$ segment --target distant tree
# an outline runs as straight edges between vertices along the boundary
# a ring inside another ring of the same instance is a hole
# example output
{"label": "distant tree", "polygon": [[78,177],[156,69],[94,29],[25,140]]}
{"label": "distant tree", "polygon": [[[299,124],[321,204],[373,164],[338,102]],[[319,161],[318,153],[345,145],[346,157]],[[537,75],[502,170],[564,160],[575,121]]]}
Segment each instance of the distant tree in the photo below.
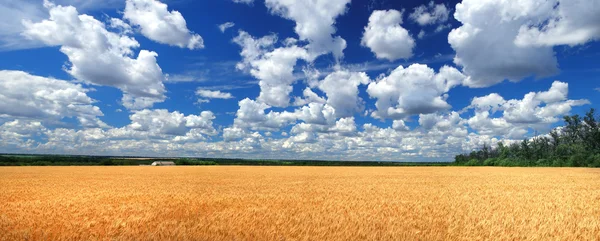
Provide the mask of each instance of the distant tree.
{"label": "distant tree", "polygon": [[474,150],[468,155],[458,155],[455,159],[457,165],[474,165],[476,159],[478,165],[521,166],[566,166],[589,167],[600,167],[600,118],[592,107],[582,118],[578,115],[564,116],[564,126],[559,129],[555,129],[550,132],[548,136],[539,136],[536,131],[533,138],[523,140],[519,143],[514,142],[507,146],[500,142],[495,149],[486,144],[479,150]]}

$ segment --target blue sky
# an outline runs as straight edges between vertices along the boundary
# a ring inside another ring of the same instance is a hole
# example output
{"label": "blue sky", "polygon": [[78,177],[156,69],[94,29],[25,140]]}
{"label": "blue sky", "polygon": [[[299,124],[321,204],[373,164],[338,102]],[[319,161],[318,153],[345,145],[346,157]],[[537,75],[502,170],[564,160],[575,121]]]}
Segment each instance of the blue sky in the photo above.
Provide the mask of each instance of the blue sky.
{"label": "blue sky", "polygon": [[0,138],[0,152],[152,156],[180,156],[303,159],[421,161],[446,161],[485,144],[508,143],[538,134],[544,134],[562,125],[562,115],[583,113],[600,101],[600,43],[600,1],[527,0],[512,4],[497,0],[474,1],[316,0],[312,1],[268,0],[169,1],[143,0],[77,1],[8,0],[0,3]]}

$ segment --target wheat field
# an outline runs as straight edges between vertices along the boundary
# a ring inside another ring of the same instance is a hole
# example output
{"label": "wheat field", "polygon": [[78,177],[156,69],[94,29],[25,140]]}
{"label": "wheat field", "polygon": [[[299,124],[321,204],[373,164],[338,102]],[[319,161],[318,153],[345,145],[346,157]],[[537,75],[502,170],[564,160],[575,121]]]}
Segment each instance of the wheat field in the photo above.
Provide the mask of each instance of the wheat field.
{"label": "wheat field", "polygon": [[600,240],[600,169],[423,167],[271,167],[212,166],[204,167],[0,167],[0,240]]}

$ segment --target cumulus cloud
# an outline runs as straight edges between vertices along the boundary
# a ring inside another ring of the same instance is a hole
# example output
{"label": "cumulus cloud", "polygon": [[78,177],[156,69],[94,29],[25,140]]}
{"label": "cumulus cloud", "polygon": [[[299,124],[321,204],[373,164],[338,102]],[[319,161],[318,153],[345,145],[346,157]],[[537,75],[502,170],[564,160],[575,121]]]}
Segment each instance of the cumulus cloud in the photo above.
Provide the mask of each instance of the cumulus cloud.
{"label": "cumulus cloud", "polygon": [[223,129],[223,140],[226,141],[234,141],[239,140],[246,136],[246,132],[244,129],[237,127],[228,127]]}
{"label": "cumulus cloud", "polygon": [[132,27],[128,24],[122,20],[117,18],[111,18],[109,22],[109,27],[113,29],[119,30],[122,34],[126,35],[127,34],[132,34],[133,32]]}
{"label": "cumulus cloud", "polygon": [[266,113],[267,108],[268,109],[272,107],[262,102],[260,102],[246,98],[239,102],[239,108],[236,114],[236,118],[234,121],[234,127],[249,128],[257,130],[277,130],[290,123],[296,120],[296,116],[292,113],[288,112],[272,112]]}
{"label": "cumulus cloud", "polygon": [[228,22],[218,25],[218,27],[223,34],[227,29],[228,29],[235,26],[236,25],[232,22]]}
{"label": "cumulus cloud", "polygon": [[191,49],[191,50],[204,48],[203,38],[199,35],[192,32],[187,28],[186,22],[181,13],[175,10],[169,11],[167,5],[157,0],[127,0],[123,18],[134,25],[139,27],[143,35],[148,38],[159,43]]}
{"label": "cumulus cloud", "polygon": [[3,140],[10,139],[20,139],[29,137],[33,137],[34,135],[39,134],[46,129],[41,122],[37,121],[33,121],[21,120],[18,119],[16,120],[6,122],[0,126],[0,134],[3,138]]}
{"label": "cumulus cloud", "polygon": [[310,103],[298,109],[294,113],[290,115],[296,119],[301,120],[308,124],[313,124],[317,125],[326,126],[330,125],[334,123],[336,119],[336,112],[335,108],[330,105],[326,104],[316,103]]}
{"label": "cumulus cloud", "polygon": [[551,1],[535,1],[539,8],[550,11],[538,12],[534,12],[537,16],[527,25],[523,25],[519,28],[519,32],[514,42],[519,46],[527,47],[532,46],[580,45],[591,41],[600,39],[600,1],[596,0],[555,0]]}
{"label": "cumulus cloud", "polygon": [[[496,92],[485,96],[473,98],[471,104],[468,108],[474,109],[475,115],[467,121],[470,127],[482,134],[495,135],[501,135],[518,138],[527,132],[527,128],[533,128],[537,130],[548,130],[550,125],[561,120],[562,116],[567,115],[574,106],[579,106],[591,103],[586,99],[572,100],[568,99],[568,84],[560,81],[554,81],[549,90],[538,92],[531,92],[527,94],[521,99],[516,99],[506,100]],[[491,117],[494,112],[500,112],[503,114],[498,117]]]}
{"label": "cumulus cloud", "polygon": [[318,86],[327,96],[326,103],[334,108],[336,117],[351,117],[357,112],[361,112],[363,108],[363,104],[358,95],[359,93],[358,86],[362,84],[363,85],[369,84],[370,80],[366,73],[362,72],[351,72],[343,70],[339,70],[326,76],[323,80],[319,82]]}
{"label": "cumulus cloud", "polygon": [[86,83],[117,87],[123,91],[122,105],[130,109],[139,109],[149,107],[155,103],[165,101],[165,89],[162,82],[164,78],[161,70],[156,61],[157,53],[145,50],[141,50],[136,58],[132,58],[134,48],[139,48],[139,43],[134,39],[125,35],[107,31],[104,24],[91,16],[83,14],[79,15],[76,9],[71,6],[59,6],[45,0],[44,4],[49,11],[49,18],[37,23],[26,20],[22,21],[26,29],[23,34],[28,38],[38,40],[49,46],[61,46],[59,50],[66,55],[71,63],[66,67],[66,71],[77,79]]}
{"label": "cumulus cloud", "polygon": [[[42,5],[42,0],[8,0],[4,1],[0,1],[0,31],[0,51],[21,49],[38,48],[44,45],[41,42],[28,39],[21,35],[25,27],[21,23],[23,19],[28,19],[34,21],[41,21],[47,17],[47,12]],[[78,0],[57,0],[55,1],[63,5],[70,5],[74,6],[78,9],[86,11],[93,11],[119,7],[124,5],[124,0],[88,0],[84,1]]]}
{"label": "cumulus cloud", "polygon": [[464,127],[460,125],[464,124],[464,120],[459,113],[453,111],[446,114],[442,113],[440,114],[436,113],[426,114],[420,114],[418,122],[421,127],[430,132],[432,131],[445,132],[451,131],[452,132],[456,131],[459,133],[458,136],[465,136],[467,133],[461,133],[465,130],[462,130]]}
{"label": "cumulus cloud", "polygon": [[257,60],[265,53],[272,50],[273,46],[277,41],[277,36],[273,34],[264,36],[260,38],[255,38],[246,32],[241,30],[240,30],[237,36],[232,41],[238,45],[243,48],[240,54],[242,57],[242,61],[235,66],[239,70],[244,70],[249,71],[252,67],[252,62]]}
{"label": "cumulus cloud", "polygon": [[254,69],[251,70],[251,74],[258,79],[261,92],[258,98],[261,101],[272,106],[281,107],[288,107],[290,100],[289,94],[292,92],[292,85],[296,80],[293,74],[294,68],[298,59],[304,59],[308,58],[308,54],[305,49],[294,46],[275,49],[275,50],[264,55],[263,58],[253,62]]}
{"label": "cumulus cloud", "polygon": [[43,126],[41,122],[37,121],[27,120],[22,120],[19,119],[15,120],[6,122],[0,126],[0,150],[3,150],[4,152],[27,151],[35,148],[37,143],[34,140],[35,137],[42,136],[47,129]]}
{"label": "cumulus cloud", "polygon": [[521,136],[527,132],[526,130],[520,127],[514,126],[506,121],[506,119],[497,117],[491,117],[490,112],[486,111],[476,111],[474,116],[469,119],[468,120],[469,127],[478,132],[482,134],[493,135],[503,135],[514,136],[516,137]]}
{"label": "cumulus cloud", "polygon": [[[381,128],[368,123],[359,128],[356,124],[354,118],[341,118],[332,124],[324,125],[301,123],[293,126],[290,137],[285,131],[281,133],[282,138],[265,138],[262,134],[235,127],[224,128],[222,141],[210,142],[194,128],[183,135],[173,135],[141,130],[134,130],[131,125],[107,130],[98,129],[72,130],[60,128],[52,130],[46,130],[41,127],[43,135],[48,139],[42,143],[32,143],[20,142],[21,150],[27,148],[32,152],[83,154],[91,153],[121,155],[137,155],[142,154],[158,156],[209,156],[257,158],[268,156],[274,158],[346,160],[409,160],[413,161],[424,160],[451,160],[447,158],[456,153],[478,147],[485,143],[496,143],[497,139],[486,135],[468,134],[464,121],[458,120],[452,115],[439,115],[439,123],[428,130],[422,129],[407,131],[403,129]],[[35,131],[35,124],[31,124],[32,133],[41,131]],[[175,134],[183,134],[183,131],[175,131]],[[164,126],[170,127],[171,123]],[[168,128],[162,130],[173,130]]]}
{"label": "cumulus cloud", "polygon": [[577,106],[589,104],[589,101],[583,99],[581,100],[567,100],[568,88],[568,84],[563,82],[555,81],[548,91],[540,92],[531,92],[525,95],[522,100],[509,100],[504,105],[504,116],[509,122],[518,123],[553,123],[558,121],[561,117],[569,112],[573,106]]}
{"label": "cumulus cloud", "polygon": [[238,103],[240,107],[237,112],[233,127],[256,130],[278,131],[289,125],[302,121],[306,124],[321,126],[318,128],[326,128],[336,122],[336,110],[328,104],[313,102],[298,108],[291,112],[289,111],[285,111],[277,112],[272,110],[266,111],[272,107],[260,102],[246,98]]}
{"label": "cumulus cloud", "polygon": [[[300,39],[288,38],[283,41],[284,47],[275,47],[277,40],[276,35],[268,35],[261,38],[255,38],[242,30],[232,41],[242,47],[240,55],[244,58],[235,66],[240,70],[246,71],[259,80],[261,92],[256,100],[270,107],[288,107],[290,103],[290,94],[293,89],[292,85],[299,79],[294,75],[294,69],[299,59],[312,63],[316,57],[331,52],[338,60],[343,56],[342,52],[346,45],[345,40],[339,37],[332,36],[335,32],[334,24],[336,17],[346,12],[347,0],[302,2],[282,0],[267,0],[266,5],[272,13],[297,22],[295,30]],[[307,104],[306,99],[296,98],[294,105]],[[307,45],[301,47],[297,45],[302,41],[308,41]]]}
{"label": "cumulus cloud", "polygon": [[[523,137],[528,132],[514,123],[507,122],[501,117],[494,117],[492,121],[483,120],[480,124],[473,118],[463,119],[458,112],[419,114],[419,125],[411,131],[402,120],[395,120],[391,127],[378,127],[370,123],[357,127],[354,117],[332,118],[333,110],[329,107],[330,116],[326,122],[304,122],[293,125],[288,136],[286,132],[281,132],[281,138],[271,138],[269,134],[249,130],[245,127],[234,125],[223,130],[223,141],[209,141],[207,133],[214,133],[210,124],[194,121],[198,116],[191,115],[187,116],[177,112],[169,112],[165,110],[146,110],[135,113],[130,116],[132,123],[124,127],[105,130],[97,128],[81,130],[58,129],[48,130],[36,122],[11,122],[0,127],[0,135],[14,137],[9,140],[5,138],[0,140],[31,152],[90,153],[115,154],[143,154],[161,156],[209,156],[257,158],[268,156],[274,158],[349,160],[409,160],[413,161],[434,160],[449,160],[457,153],[473,150],[484,144],[493,145],[500,141],[507,143]],[[292,120],[301,116],[300,112],[264,113],[268,106],[245,98],[240,104],[245,113],[238,113],[239,119],[253,121],[255,125],[273,124],[275,134],[284,126],[292,124]],[[326,104],[312,103],[303,107],[302,118],[309,116],[319,116],[319,110],[324,111],[320,106],[329,106]],[[558,85],[549,90],[535,93],[541,98],[551,100],[546,94],[563,88]],[[496,105],[494,98],[477,99],[482,107]],[[44,135],[47,141],[43,143],[32,141],[23,141],[34,135]],[[212,119],[212,115],[203,113],[199,116],[204,120]],[[471,133],[470,129],[482,128]]]}
{"label": "cumulus cloud", "polygon": [[422,26],[447,22],[450,11],[445,4],[436,4],[432,1],[427,5],[421,5],[415,8],[413,12],[409,16],[410,19]]}
{"label": "cumulus cloud", "polygon": [[481,97],[476,97],[472,99],[470,107],[474,107],[478,109],[485,110],[490,110],[494,112],[498,111],[499,109],[505,101],[503,97],[496,93],[492,93],[488,95]]}
{"label": "cumulus cloud", "polygon": [[403,120],[394,120],[392,124],[392,128],[395,130],[400,131],[409,131],[410,129],[405,123]]}
{"label": "cumulus cloud", "polygon": [[311,103],[318,103],[322,104],[326,103],[326,100],[314,92],[311,88],[308,87],[303,90],[303,97],[296,97],[293,105],[298,106],[302,106]]}
{"label": "cumulus cloud", "polygon": [[451,108],[446,101],[448,97],[447,92],[453,87],[462,84],[465,77],[462,73],[453,67],[443,66],[437,73],[426,65],[414,64],[406,68],[400,66],[394,70],[387,76],[380,77],[376,82],[369,84],[367,91],[371,97],[377,99],[376,104],[377,110],[372,113],[372,117],[381,118],[403,119],[412,115],[431,113]]}
{"label": "cumulus cloud", "polygon": [[272,13],[296,22],[295,31],[301,40],[310,42],[307,47],[309,50],[312,58],[324,54],[331,52],[339,60],[343,56],[343,51],[346,47],[346,41],[339,36],[333,37],[336,31],[334,26],[336,18],[346,12],[350,0],[322,0],[306,1],[284,0],[266,0],[265,4]]}
{"label": "cumulus cloud", "polygon": [[552,75],[558,72],[558,64],[552,47],[565,44],[573,46],[595,40],[600,36],[600,28],[597,23],[600,15],[600,7],[597,1],[561,1],[529,0],[516,2],[493,0],[486,1],[472,0],[464,0],[456,6],[455,18],[462,23],[461,27],[452,30],[448,37],[449,43],[456,52],[455,63],[463,67],[463,72],[470,77],[464,84],[473,87],[486,87],[501,82],[506,79],[515,82],[530,76],[544,77]]}
{"label": "cumulus cloud", "polygon": [[250,69],[250,74],[259,80],[259,84],[261,91],[258,100],[270,106],[283,107],[288,107],[290,100],[289,94],[292,92],[292,85],[296,80],[293,74],[294,68],[298,59],[308,59],[309,55],[306,49],[296,46],[281,47],[268,52],[264,49],[272,46],[275,41],[274,36],[268,36],[258,39],[256,39],[241,30],[240,33],[233,41],[241,46],[242,50],[241,55],[245,58],[242,62],[238,64],[238,68],[246,68]]}
{"label": "cumulus cloud", "polygon": [[76,118],[83,127],[109,127],[97,117],[104,115],[98,107],[93,105],[95,101],[87,95],[88,89],[83,88],[81,85],[61,80],[31,75],[21,71],[16,71],[0,70],[0,119],[9,119],[7,120],[24,119],[43,121],[50,120],[59,121],[63,118]]}
{"label": "cumulus cloud", "polygon": [[168,110],[162,109],[151,110],[145,109],[146,110],[137,111],[130,115],[131,123],[128,127],[132,130],[139,131],[150,132],[158,134],[181,136],[185,135],[192,129],[198,129],[200,134],[213,135],[217,133],[213,126],[212,121],[215,117],[211,111],[204,111],[199,114],[201,115],[185,115],[177,111],[169,112]]}
{"label": "cumulus cloud", "polygon": [[493,85],[507,79],[511,81],[519,81],[524,78],[535,74],[539,77],[553,75],[558,71],[556,58],[551,48],[541,47],[523,48],[516,46],[513,42],[518,33],[520,27],[530,20],[528,12],[534,11],[537,7],[530,1],[511,2],[466,0],[456,6],[455,18],[463,24],[461,27],[452,30],[448,36],[449,42],[456,53],[454,62],[463,67],[463,72],[471,77],[464,83],[471,87],[484,87]]}
{"label": "cumulus cloud", "polygon": [[[36,122],[8,122],[0,127],[0,135],[4,135],[3,130],[10,130],[11,136],[21,135],[22,136],[43,135],[48,141],[38,143],[30,139],[26,141],[20,141],[13,139],[16,145],[27,145],[27,149],[31,152],[56,153],[69,153],[73,154],[80,153],[94,154],[133,155],[140,155],[140,153],[151,153],[155,155],[163,155],[167,152],[174,156],[176,149],[182,155],[182,150],[192,148],[189,143],[202,143],[204,149],[210,148],[206,142],[211,137],[219,133],[214,129],[212,121],[216,118],[211,111],[204,111],[197,115],[185,115],[177,111],[171,112],[162,109],[156,110],[146,110],[137,111],[130,115],[131,123],[123,127],[106,129],[92,128],[79,130],[62,128],[47,129]],[[0,149],[5,148],[3,144]],[[18,131],[25,128],[25,131]]]}
{"label": "cumulus cloud", "polygon": [[413,56],[413,49],[415,46],[415,41],[406,29],[401,26],[403,13],[396,10],[376,10],[370,16],[368,25],[365,28],[361,41],[361,45],[364,46],[369,47],[378,59],[387,59],[391,61],[399,59],[407,59]]}

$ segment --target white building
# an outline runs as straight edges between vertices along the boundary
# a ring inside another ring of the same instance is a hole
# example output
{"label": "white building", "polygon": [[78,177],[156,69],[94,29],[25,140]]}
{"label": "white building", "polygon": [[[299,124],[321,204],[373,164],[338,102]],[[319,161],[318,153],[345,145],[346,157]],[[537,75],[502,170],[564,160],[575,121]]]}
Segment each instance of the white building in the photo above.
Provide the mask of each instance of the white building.
{"label": "white building", "polygon": [[155,166],[175,166],[175,163],[172,161],[155,161],[150,165]]}

